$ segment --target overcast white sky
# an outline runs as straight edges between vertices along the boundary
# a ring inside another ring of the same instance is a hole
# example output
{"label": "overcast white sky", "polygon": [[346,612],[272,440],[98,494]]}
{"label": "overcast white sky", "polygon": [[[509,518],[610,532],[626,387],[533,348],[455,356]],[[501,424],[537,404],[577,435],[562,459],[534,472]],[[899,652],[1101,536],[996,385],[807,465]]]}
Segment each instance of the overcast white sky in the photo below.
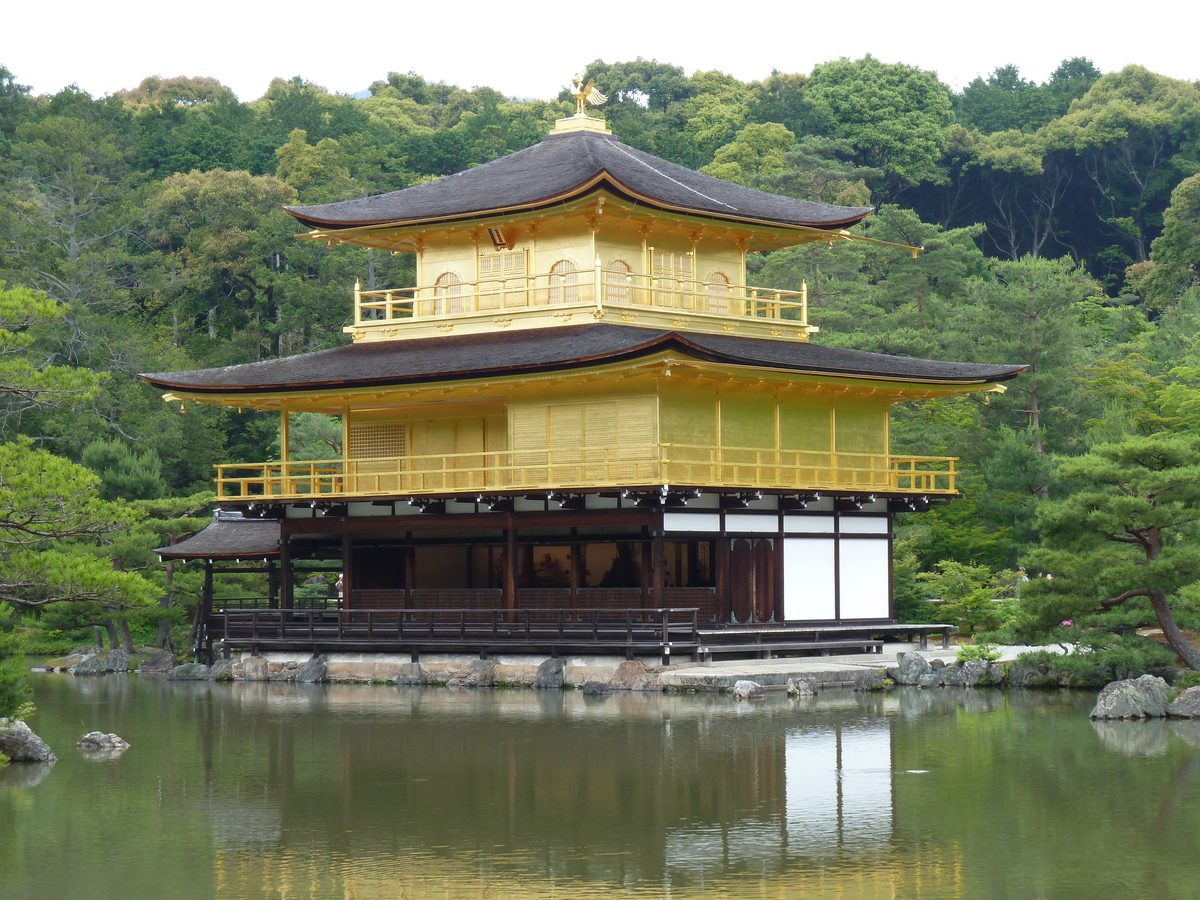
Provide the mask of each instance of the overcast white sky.
{"label": "overcast white sky", "polygon": [[1084,5],[1055,0],[1011,0],[1007,4],[935,0],[914,4],[876,2],[805,4],[790,2],[676,4],[653,0],[615,0],[609,3],[483,2],[479,0],[347,3],[300,1],[265,3],[258,0],[129,4],[62,0],[56,3],[23,2],[10,5],[0,19],[0,62],[36,93],[53,93],[73,82],[96,97],[136,85],[147,76],[214,76],[246,101],[261,97],[273,77],[300,76],[335,92],[356,93],[393,71],[414,71],[429,80],[494,88],[509,96],[549,99],[594,58],[612,62],[642,57],[681,66],[689,73],[717,68],[746,81],[763,79],[773,70],[805,73],[830,58],[873,56],[932,70],[955,90],[1011,61],[1028,78],[1043,82],[1062,59],[1084,55],[1105,73],[1134,62],[1175,79],[1200,80],[1195,2],[1156,5],[1154,26],[1144,20],[1150,7],[1100,0]]}

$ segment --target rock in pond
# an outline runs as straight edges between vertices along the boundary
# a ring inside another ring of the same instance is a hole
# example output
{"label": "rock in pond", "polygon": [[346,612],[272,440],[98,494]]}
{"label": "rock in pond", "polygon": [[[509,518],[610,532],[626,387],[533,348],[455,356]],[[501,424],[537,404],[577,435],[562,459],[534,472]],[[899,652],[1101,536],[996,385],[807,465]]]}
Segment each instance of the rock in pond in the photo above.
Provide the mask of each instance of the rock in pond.
{"label": "rock in pond", "polygon": [[1200,718],[1200,686],[1195,686],[1183,690],[1167,709],[1167,716],[1182,718]]}
{"label": "rock in pond", "polygon": [[1170,689],[1164,680],[1156,676],[1144,675],[1138,678],[1115,681],[1105,686],[1099,694],[1096,705],[1090,715],[1097,719],[1141,718],[1166,716],[1170,695]]}
{"label": "rock in pond", "polygon": [[497,664],[494,660],[476,660],[470,663],[466,674],[461,681],[462,686],[473,687],[489,687],[494,685],[496,668]]}
{"label": "rock in pond", "polygon": [[757,682],[750,680],[739,680],[735,682],[733,690],[733,696],[735,700],[741,701],[765,698],[766,694],[765,688]]}
{"label": "rock in pond", "polygon": [[908,685],[915,685],[920,683],[921,677],[932,672],[933,668],[927,660],[916,651],[899,653],[897,661],[895,680],[897,684]]}
{"label": "rock in pond", "polygon": [[69,668],[68,671],[75,676],[94,676],[127,671],[130,667],[131,659],[129,654],[122,650],[118,649],[101,655],[89,656]]}
{"label": "rock in pond", "polygon": [[545,660],[539,665],[533,687],[537,689],[561,689],[565,683],[564,664],[562,658],[550,658]]}
{"label": "rock in pond", "polygon": [[174,654],[167,650],[159,650],[149,659],[142,661],[137,670],[139,674],[169,674],[174,670],[176,663]]}
{"label": "rock in pond", "polygon": [[855,678],[854,692],[862,692],[883,691],[887,686],[888,682],[884,670],[872,668],[858,673]]}
{"label": "rock in pond", "polygon": [[130,745],[116,734],[94,731],[85,734],[77,744],[77,748],[92,751],[110,751],[118,753],[128,749]]}
{"label": "rock in pond", "polygon": [[812,687],[809,681],[805,679],[795,679],[789,678],[786,685],[786,692],[789,697],[810,697],[815,696],[815,692]]}
{"label": "rock in pond", "polygon": [[199,681],[208,680],[210,672],[209,667],[200,663],[190,663],[177,666],[173,669],[168,677],[168,680],[177,681]]}
{"label": "rock in pond", "polygon": [[328,680],[328,670],[326,664],[320,657],[315,656],[300,666],[295,675],[295,682],[300,683],[306,683],[310,684],[323,683]]}
{"label": "rock in pond", "polygon": [[38,763],[55,762],[57,758],[43,740],[31,731],[28,725],[22,721],[0,718],[0,752],[13,762],[31,762]]}

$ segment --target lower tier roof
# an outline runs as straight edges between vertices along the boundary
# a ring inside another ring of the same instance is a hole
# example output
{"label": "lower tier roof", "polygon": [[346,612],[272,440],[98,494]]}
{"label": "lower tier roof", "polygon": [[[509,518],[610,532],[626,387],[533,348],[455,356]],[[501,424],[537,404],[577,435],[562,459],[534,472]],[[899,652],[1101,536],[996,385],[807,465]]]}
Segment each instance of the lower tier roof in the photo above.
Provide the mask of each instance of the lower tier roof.
{"label": "lower tier roof", "polygon": [[144,380],[161,389],[187,393],[221,395],[416,384],[527,374],[622,362],[671,351],[700,361],[809,374],[935,384],[986,384],[1009,380],[1028,368],[1023,365],[995,365],[925,360],[865,352],[804,342],[689,333],[598,323],[494,334],[449,336],[399,341],[365,342],[306,354],[229,367],[140,375]]}

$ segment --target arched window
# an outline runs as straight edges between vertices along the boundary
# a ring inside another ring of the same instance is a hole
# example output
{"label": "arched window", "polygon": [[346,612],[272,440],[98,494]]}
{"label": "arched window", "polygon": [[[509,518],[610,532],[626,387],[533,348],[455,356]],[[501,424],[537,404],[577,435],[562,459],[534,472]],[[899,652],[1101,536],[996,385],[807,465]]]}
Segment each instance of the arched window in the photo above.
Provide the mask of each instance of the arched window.
{"label": "arched window", "polygon": [[708,277],[706,285],[707,313],[722,315],[729,315],[729,302],[730,290],[728,277],[720,272],[712,272]]}
{"label": "arched window", "polygon": [[612,260],[605,269],[604,278],[604,301],[614,303],[630,303],[632,299],[632,282],[630,265],[621,260]]}
{"label": "arched window", "polygon": [[461,313],[463,309],[462,298],[462,283],[458,275],[451,271],[447,271],[438,276],[435,282],[432,314],[436,315]]}
{"label": "arched window", "polygon": [[548,302],[553,305],[572,304],[579,302],[579,293],[577,268],[574,262],[568,259],[561,259],[552,265],[550,270]]}

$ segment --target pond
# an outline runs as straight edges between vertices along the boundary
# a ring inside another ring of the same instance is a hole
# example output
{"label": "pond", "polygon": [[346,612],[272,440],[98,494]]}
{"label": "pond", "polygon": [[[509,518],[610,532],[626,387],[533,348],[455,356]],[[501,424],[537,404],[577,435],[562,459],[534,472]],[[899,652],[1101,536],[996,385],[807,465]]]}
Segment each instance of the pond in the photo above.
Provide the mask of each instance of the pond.
{"label": "pond", "polygon": [[[29,722],[60,756],[53,767],[12,765],[0,773],[0,897],[25,898],[357,898],[653,897],[956,898],[1197,897],[1200,893],[1200,721],[1090,722],[1091,693],[900,689],[884,695],[829,691],[799,702],[778,695],[750,705],[715,695],[615,694],[598,698],[577,692],[315,685],[172,683],[134,676],[76,679],[68,675],[35,675],[37,713]],[[133,746],[117,758],[90,758],[73,745],[91,729],[118,733]]]}

